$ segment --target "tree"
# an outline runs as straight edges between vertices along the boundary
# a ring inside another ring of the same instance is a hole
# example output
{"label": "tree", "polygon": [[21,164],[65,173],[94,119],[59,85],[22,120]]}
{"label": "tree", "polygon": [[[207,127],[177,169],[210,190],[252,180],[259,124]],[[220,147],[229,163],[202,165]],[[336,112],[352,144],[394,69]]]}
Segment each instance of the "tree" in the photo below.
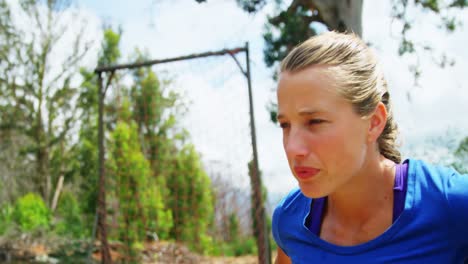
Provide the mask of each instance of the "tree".
{"label": "tree", "polygon": [[[180,140],[184,140],[187,134],[185,130],[181,129],[177,126],[177,122],[183,115],[185,106],[179,103],[180,95],[173,91],[168,91],[168,85],[170,81],[161,81],[155,73],[149,68],[140,68],[133,71],[133,77],[134,83],[130,89],[130,96],[132,103],[132,118],[136,123],[138,127],[138,131],[142,139],[142,147],[146,157],[150,161],[153,172],[157,177],[162,171],[161,164],[167,163],[169,157],[173,154],[175,142],[170,139]],[[144,61],[149,55],[136,50],[134,61]]]}
{"label": "tree", "polygon": [[[2,46],[2,52],[0,84],[1,106],[2,110],[0,119],[2,130],[27,138],[27,142],[20,151],[23,158],[28,160],[34,164],[35,170],[32,175],[22,175],[31,179],[33,191],[39,192],[48,206],[51,202],[52,185],[60,175],[68,174],[70,170],[70,150],[69,137],[76,120],[74,99],[77,94],[77,88],[72,81],[77,69],[90,46],[90,42],[83,35],[85,28],[78,15],[71,12],[69,1],[61,0],[49,1],[31,0],[22,0],[16,3],[15,14],[10,11],[12,3],[5,0],[0,0],[1,26],[4,30],[0,31],[0,38],[2,43],[6,43],[8,47]],[[58,60],[54,57],[60,44],[64,44],[64,37],[70,25],[81,25],[79,30],[74,34],[70,48],[62,61]]]}
{"label": "tree", "polygon": [[[179,103],[180,95],[172,91],[167,90],[169,81],[161,81],[151,68],[143,67],[132,71],[133,83],[128,87],[117,84],[112,86],[112,105],[106,105],[106,111],[111,112],[106,121],[106,128],[113,130],[110,143],[110,156],[108,162],[108,177],[109,189],[115,194],[110,194],[109,204],[118,203],[117,207],[111,205],[110,211],[115,211],[115,215],[123,228],[119,232],[119,239],[126,242],[129,248],[143,239],[142,230],[146,229],[156,233],[160,239],[176,239],[187,243],[192,248],[205,253],[211,240],[208,234],[208,227],[213,217],[213,198],[210,181],[202,167],[200,159],[193,146],[188,143],[188,133],[177,124],[184,113],[185,106]],[[144,61],[149,55],[137,50],[133,56],[133,61]]]}
{"label": "tree", "polygon": [[453,166],[461,173],[468,174],[468,137],[465,137],[459,144],[457,148],[454,153],[455,159],[455,163],[454,161]]}
{"label": "tree", "polygon": [[13,22],[10,18],[12,14],[9,6],[5,0],[0,1],[0,149],[3,149],[0,153],[0,200],[4,203],[12,204],[21,193],[20,190],[32,191],[27,188],[26,182],[22,181],[24,175],[27,175],[33,171],[28,161],[25,161],[25,157],[20,157],[20,150],[30,143],[25,136],[21,136],[9,129],[9,124],[13,123],[16,116],[22,114],[20,108],[10,99],[8,95],[13,88],[10,84],[8,72],[12,71],[15,65],[10,61],[10,57],[14,56],[15,50],[14,48],[20,40],[20,37]]}
{"label": "tree", "polygon": [[[253,13],[257,12],[268,3],[274,3],[276,7],[276,15],[268,17],[268,21],[265,26],[266,29],[263,36],[265,42],[264,51],[264,61],[268,67],[275,67],[296,45],[317,34],[320,25],[332,30],[353,32],[362,36],[362,14],[363,0],[294,0],[290,1],[278,0],[236,0],[237,4],[246,12]],[[412,17],[415,11],[421,10],[427,13],[437,15],[440,19],[441,27],[450,32],[454,32],[460,23],[457,18],[456,12],[468,6],[468,0],[392,0],[392,18],[401,24],[399,37],[400,45],[398,52],[399,56],[412,55],[419,57],[423,53],[431,56],[436,64],[443,68],[454,64],[454,60],[450,59],[444,52],[439,56],[432,56],[435,51],[430,45],[426,44],[429,40],[424,43],[418,43],[409,37],[412,30]],[[414,76],[416,85],[421,74],[420,65],[417,63],[409,65],[409,70]],[[276,104],[272,102],[269,107],[271,120],[276,123]],[[199,3],[208,1],[206,0],[195,0]],[[276,79],[276,70],[272,78]]]}
{"label": "tree", "polygon": [[[152,175],[150,165],[142,153],[138,138],[137,125],[129,118],[130,114],[124,114],[121,121],[118,122],[115,129],[112,133],[111,149],[110,150],[111,156],[108,164],[110,177],[117,185],[114,191],[119,210],[116,216],[119,223],[119,240],[125,242],[129,250],[133,249],[135,244],[143,241],[146,237],[147,227],[167,237],[169,230],[172,226],[172,215],[171,211],[165,208],[162,188],[166,187],[157,184],[156,180]],[[129,113],[129,101],[124,99],[121,111],[124,113]]]}
{"label": "tree", "polygon": [[[133,72],[134,83],[129,90],[132,107],[131,117],[136,123],[143,152],[150,165],[154,177],[161,190],[165,202],[172,212],[174,224],[170,233],[170,237],[187,243],[193,248],[201,252],[208,250],[207,244],[210,240],[208,233],[208,227],[213,217],[213,197],[210,180],[203,169],[200,159],[193,146],[188,141],[188,132],[178,125],[185,112],[185,105],[180,103],[180,95],[167,89],[169,81],[161,81],[151,68],[139,68]],[[142,61],[149,56],[137,49],[134,61]]]}
{"label": "tree", "polygon": [[[140,68],[133,71],[132,72],[134,82],[128,91],[132,111],[129,117],[135,122],[139,137],[139,141],[143,153],[151,168],[151,176],[154,184],[158,186],[158,195],[164,198],[158,202],[158,206],[162,209],[175,214],[174,208],[170,204],[172,194],[167,182],[170,174],[173,161],[174,154],[179,151],[176,147],[176,142],[178,138],[183,138],[184,132],[177,132],[177,122],[183,113],[178,112],[182,106],[178,105],[178,101],[179,95],[173,91],[167,92],[167,81],[160,81],[156,74],[149,68]],[[157,221],[150,221],[148,226],[157,231],[158,237],[163,239],[174,238],[172,231],[172,221],[168,229],[155,228]],[[142,52],[137,49],[133,56],[135,61],[143,61],[150,56]],[[165,215],[160,217],[166,218],[167,213],[162,213]],[[151,219],[156,219],[157,214]]]}
{"label": "tree", "polygon": [[268,18],[268,22],[266,26],[266,31],[264,35],[265,44],[264,53],[264,59],[267,66],[271,67],[277,62],[282,60],[289,51],[299,43],[317,34],[315,23],[323,24],[331,30],[346,31],[352,31],[359,35],[362,35],[362,0],[347,1],[335,0],[317,0],[313,1],[303,0],[295,0],[284,10],[279,10],[278,15]]}
{"label": "tree", "polygon": [[170,190],[169,204],[174,214],[174,226],[172,230],[172,236],[178,240],[187,242],[191,248],[203,253],[207,252],[211,238],[208,234],[208,229],[214,216],[213,207],[213,194],[209,177],[203,169],[200,158],[193,145],[186,143],[178,152],[172,162],[172,166],[165,166],[168,170],[167,183]]}
{"label": "tree", "polygon": [[[359,35],[362,35],[362,12],[363,0],[346,1],[338,0],[293,0],[286,9],[281,9],[278,3],[278,15],[269,18],[264,35],[265,44],[264,53],[264,59],[267,66],[272,67],[278,64],[296,45],[317,34],[317,23],[326,26],[329,30],[346,31],[352,31]],[[455,0],[451,1],[431,0],[393,0],[392,18],[401,22],[400,46],[398,52],[400,56],[414,54],[418,57],[421,52],[435,52],[430,45],[417,43],[409,38],[412,22],[410,9],[418,9],[439,15],[443,26],[447,31],[452,32],[456,29],[457,21],[455,16],[450,16],[452,10],[462,9],[468,5],[468,1]],[[416,85],[421,74],[420,65],[409,65],[409,70],[413,73]],[[454,65],[443,53],[436,62],[439,66]],[[276,122],[276,103],[270,103],[269,108],[271,121]]]}
{"label": "tree", "polygon": [[228,242],[235,242],[239,241],[240,230],[239,229],[239,222],[238,217],[235,212],[234,212],[230,214],[228,219]]}
{"label": "tree", "polygon": [[[98,159],[98,124],[98,82],[96,74],[92,71],[82,68],[80,71],[83,81],[80,86],[80,94],[78,98],[78,107],[80,110],[79,120],[81,121],[78,142],[75,149],[75,156],[74,171],[81,184],[80,189],[83,199],[82,205],[85,213],[93,217],[97,209],[98,186],[98,180],[99,176],[97,163]],[[119,46],[121,33],[115,31],[110,28],[103,30],[103,39],[98,60],[98,65],[108,65],[117,63],[120,57],[120,51]],[[91,217],[88,223],[92,224]]]}
{"label": "tree", "polygon": [[17,197],[28,192],[32,192],[34,188],[31,188],[28,177],[23,176],[33,174],[35,170],[31,164],[29,159],[23,155],[21,155],[21,150],[30,143],[28,138],[23,135],[18,135],[9,131],[0,131],[0,156],[0,202],[0,208],[4,205],[13,204]]}

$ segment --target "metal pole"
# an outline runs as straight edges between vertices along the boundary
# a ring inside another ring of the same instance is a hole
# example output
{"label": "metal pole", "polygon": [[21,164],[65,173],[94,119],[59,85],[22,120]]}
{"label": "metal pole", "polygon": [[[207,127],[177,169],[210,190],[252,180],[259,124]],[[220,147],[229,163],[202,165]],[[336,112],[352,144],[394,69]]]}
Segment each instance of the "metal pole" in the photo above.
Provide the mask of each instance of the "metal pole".
{"label": "metal pole", "polygon": [[227,54],[235,54],[240,52],[245,51],[244,48],[237,48],[233,49],[225,49],[218,51],[213,51],[196,54],[193,54],[179,57],[147,61],[134,63],[124,64],[109,66],[105,66],[99,67],[95,69],[95,73],[107,72],[112,71],[123,69],[132,69],[142,67],[147,67],[152,65],[165,63],[186,60],[200,58],[212,56],[221,56]]}
{"label": "metal pole", "polygon": [[102,263],[105,264],[111,263],[111,258],[109,250],[109,246],[107,241],[106,220],[106,205],[105,182],[104,149],[104,126],[103,122],[104,102],[104,95],[105,97],[103,86],[102,73],[100,72],[96,74],[98,74],[98,81],[99,85],[98,89],[99,97],[98,122],[98,135],[99,157],[99,162],[98,166],[99,172],[99,182],[98,205],[98,227],[100,232],[101,244],[101,253]]}
{"label": "metal pole", "polygon": [[251,178],[252,189],[256,207],[254,207],[257,226],[254,228],[258,228],[257,244],[259,256],[259,263],[270,264],[271,260],[269,241],[269,234],[266,221],[262,192],[262,182],[259,173],[258,156],[257,152],[256,135],[253,102],[250,65],[249,50],[248,41],[245,46],[246,54],[246,62],[247,66],[246,75],[248,83],[250,115],[250,119],[253,154],[253,168]]}

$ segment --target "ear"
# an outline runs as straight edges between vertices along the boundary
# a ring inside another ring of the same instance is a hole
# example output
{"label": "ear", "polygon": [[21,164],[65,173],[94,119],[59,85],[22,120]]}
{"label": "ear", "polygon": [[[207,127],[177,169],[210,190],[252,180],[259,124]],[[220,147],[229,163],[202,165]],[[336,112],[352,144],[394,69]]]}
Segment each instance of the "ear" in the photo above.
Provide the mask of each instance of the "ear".
{"label": "ear", "polygon": [[370,123],[369,122],[368,139],[368,143],[373,142],[377,141],[377,140],[383,131],[385,127],[387,120],[388,113],[387,112],[385,105],[381,102],[379,102],[376,108],[372,114],[371,114],[369,119]]}

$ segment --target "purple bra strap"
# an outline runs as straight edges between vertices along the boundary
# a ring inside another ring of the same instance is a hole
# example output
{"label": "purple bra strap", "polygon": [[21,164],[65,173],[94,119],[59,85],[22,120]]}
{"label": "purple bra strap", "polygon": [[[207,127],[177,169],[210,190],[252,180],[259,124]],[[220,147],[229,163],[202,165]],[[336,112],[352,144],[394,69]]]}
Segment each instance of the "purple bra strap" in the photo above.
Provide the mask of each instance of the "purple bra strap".
{"label": "purple bra strap", "polygon": [[400,216],[404,209],[406,192],[407,192],[407,182],[408,168],[408,164],[409,163],[405,162],[401,164],[397,164],[396,169],[394,188],[394,195],[393,218],[393,222],[395,222],[399,216]]}
{"label": "purple bra strap", "polygon": [[317,198],[312,200],[311,209],[308,220],[308,229],[313,233],[318,236],[319,236],[320,232],[323,214],[325,208],[326,198],[327,197],[320,197],[322,198]]}
{"label": "purple bra strap", "polygon": [[[408,164],[406,160],[404,163],[396,165],[396,170],[394,186],[394,195],[393,218],[393,223],[400,216],[404,209],[405,199],[407,188],[407,184]],[[319,236],[323,215],[327,200],[327,197],[323,197],[321,198],[317,198],[312,200],[311,208],[309,216],[307,220],[306,219],[306,224],[309,230],[316,235]]]}

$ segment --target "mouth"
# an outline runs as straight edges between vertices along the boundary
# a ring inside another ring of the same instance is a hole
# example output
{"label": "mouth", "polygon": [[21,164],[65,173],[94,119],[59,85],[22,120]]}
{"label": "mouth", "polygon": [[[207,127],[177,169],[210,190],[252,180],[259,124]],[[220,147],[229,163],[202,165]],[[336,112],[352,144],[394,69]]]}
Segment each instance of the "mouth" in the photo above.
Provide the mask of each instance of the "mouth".
{"label": "mouth", "polygon": [[294,171],[297,177],[301,179],[309,179],[313,177],[319,173],[320,171],[319,169],[311,167],[299,166],[295,166],[294,169]]}

